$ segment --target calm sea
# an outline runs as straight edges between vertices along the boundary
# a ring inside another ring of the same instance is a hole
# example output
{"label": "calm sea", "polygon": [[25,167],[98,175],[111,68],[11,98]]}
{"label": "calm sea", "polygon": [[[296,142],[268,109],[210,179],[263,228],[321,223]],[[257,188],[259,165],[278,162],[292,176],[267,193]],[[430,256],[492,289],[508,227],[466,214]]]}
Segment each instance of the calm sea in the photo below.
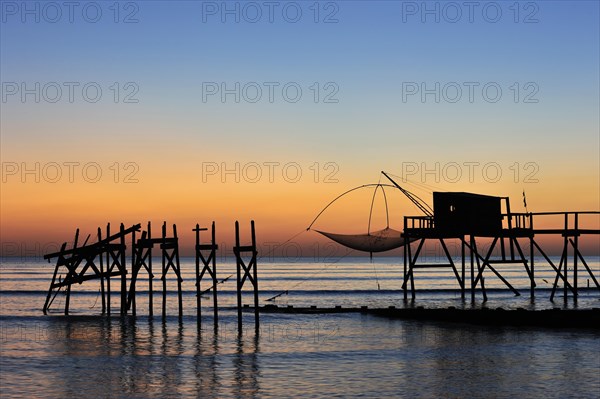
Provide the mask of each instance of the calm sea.
{"label": "calm sea", "polygon": [[[50,316],[41,312],[54,265],[27,259],[3,259],[0,265],[0,397],[127,397],[150,398],[181,397],[357,397],[458,398],[462,397],[535,398],[600,398],[600,333],[587,330],[554,330],[538,328],[504,328],[396,320],[355,313],[312,315],[261,314],[260,334],[254,332],[252,313],[245,314],[244,334],[237,334],[235,306],[235,275],[219,286],[220,320],[216,332],[213,325],[211,295],[203,299],[201,327],[197,324],[193,258],[182,258],[184,317],[180,321],[177,316],[176,282],[170,277],[166,320],[160,316],[162,283],[157,276],[154,283],[154,318],[148,318],[147,279],[143,274],[138,285],[137,317],[118,317],[118,292],[113,293],[111,318],[99,316],[101,309],[98,281],[89,281],[72,288],[71,317],[60,316],[65,297],[61,292],[56,296]],[[318,262],[313,259],[272,259],[259,261],[260,303],[299,306],[386,307],[391,306],[460,307],[483,306],[480,292],[474,302],[462,301],[452,271],[416,271],[417,302],[405,306],[401,290],[402,267],[397,258],[345,258],[338,261]],[[521,266],[498,266],[503,275],[524,294],[516,298],[495,276],[485,273],[489,297],[485,306],[511,308],[600,307],[599,291],[585,290],[578,301],[563,301],[561,289],[553,303],[548,298],[555,275],[540,259],[536,271],[538,290],[534,301],[528,296],[528,281]],[[218,277],[223,280],[235,272],[231,259],[218,263]],[[587,259],[596,276],[600,275],[600,258]],[[589,278],[582,267],[579,272],[579,286],[586,287]],[[286,290],[290,292],[269,303],[265,300]],[[249,291],[243,300],[250,305],[252,297]],[[158,276],[160,258],[154,264]],[[120,286],[115,278],[113,288]]]}

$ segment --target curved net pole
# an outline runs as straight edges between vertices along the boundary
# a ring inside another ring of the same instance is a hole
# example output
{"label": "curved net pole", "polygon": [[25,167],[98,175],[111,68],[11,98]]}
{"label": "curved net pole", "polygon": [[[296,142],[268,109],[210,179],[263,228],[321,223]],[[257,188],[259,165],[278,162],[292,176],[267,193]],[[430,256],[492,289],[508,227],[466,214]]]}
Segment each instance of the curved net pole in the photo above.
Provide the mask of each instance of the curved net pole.
{"label": "curved net pole", "polygon": [[368,225],[367,234],[370,235],[370,228],[374,203],[377,191],[380,187],[383,194],[386,212],[387,229],[388,227],[389,229],[389,211],[388,206],[387,199],[383,185],[379,184],[377,184],[374,191],[371,203],[369,217]]}
{"label": "curved net pole", "polygon": [[383,186],[396,188],[395,186],[388,184],[384,184],[378,183],[376,184],[368,184],[355,187],[339,195],[324,207],[317,215],[306,229],[306,230],[310,230],[312,226],[323,213],[335,202],[342,197],[349,193],[362,188],[376,186]]}

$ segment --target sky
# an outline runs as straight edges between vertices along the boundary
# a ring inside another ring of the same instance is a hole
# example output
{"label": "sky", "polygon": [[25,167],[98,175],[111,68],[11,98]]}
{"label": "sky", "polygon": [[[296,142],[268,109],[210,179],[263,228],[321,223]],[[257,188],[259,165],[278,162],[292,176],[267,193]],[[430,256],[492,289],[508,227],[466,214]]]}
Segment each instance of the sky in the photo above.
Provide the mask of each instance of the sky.
{"label": "sky", "polygon": [[[218,242],[231,245],[234,220],[242,222],[242,234],[247,238],[250,219],[256,220],[259,243],[280,243],[305,229],[319,211],[340,193],[362,184],[388,182],[379,171],[391,172],[399,182],[431,204],[431,191],[464,191],[511,197],[513,211],[522,212],[524,190],[529,212],[600,210],[600,53],[599,2],[591,1],[412,2],[408,1],[137,1],[55,2],[2,0],[0,28],[0,154],[2,163],[0,239],[3,253],[40,251],[72,239],[76,227],[86,236],[107,223],[177,223],[184,248],[190,248],[194,224],[217,223]],[[319,218],[314,227],[338,233],[365,233],[373,190],[364,188],[344,197]],[[405,197],[388,189],[391,228],[402,228],[403,216],[420,214]],[[373,212],[373,228],[385,227],[385,205],[378,195]],[[309,231],[296,238],[304,249],[326,242]],[[585,221],[598,228],[597,216]]]}

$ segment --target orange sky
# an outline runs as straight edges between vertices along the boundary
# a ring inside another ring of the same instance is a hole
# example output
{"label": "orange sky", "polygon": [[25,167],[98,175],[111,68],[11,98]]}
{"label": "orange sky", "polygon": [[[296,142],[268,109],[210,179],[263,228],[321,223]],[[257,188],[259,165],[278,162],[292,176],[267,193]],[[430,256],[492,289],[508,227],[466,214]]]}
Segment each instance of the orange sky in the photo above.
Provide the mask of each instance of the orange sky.
{"label": "orange sky", "polygon": [[[103,175],[95,184],[97,166],[89,167],[87,174],[73,173],[73,182],[69,182],[66,169],[63,165],[63,177],[54,183],[48,181],[56,177],[49,168],[44,173],[41,163],[38,183],[34,172],[29,174],[13,173],[12,165],[5,165],[2,187],[1,228],[3,252],[14,253],[16,245],[24,251],[52,246],[72,239],[75,229],[80,227],[82,238],[91,233],[95,237],[97,227],[111,221],[114,230],[121,221],[127,225],[152,221],[154,234],[158,234],[163,221],[177,224],[184,254],[189,254],[194,237],[191,230],[197,222],[206,227],[214,220],[217,224],[217,241],[225,248],[232,248],[234,220],[241,221],[243,237],[248,237],[249,220],[255,219],[259,244],[266,248],[283,242],[307,227],[320,210],[339,194],[358,185],[378,182],[380,173],[373,169],[370,180],[357,166],[342,163],[324,168],[325,162],[296,162],[283,173],[283,166],[291,163],[282,161],[270,172],[264,162],[240,164],[239,171],[226,174],[214,170],[214,164],[205,164],[176,159],[174,163],[138,164],[139,171],[132,167],[125,170],[123,162],[118,165],[121,170],[115,183],[115,162],[97,163]],[[472,184],[468,180],[456,182],[435,181],[436,176],[412,176],[407,184],[399,178],[402,171],[392,170],[401,184],[431,204],[431,194],[428,190],[476,192],[493,195],[510,195],[513,212],[523,212],[522,189],[526,190],[529,211],[597,210],[598,194],[587,189],[594,175],[580,174],[575,179],[556,173],[551,181],[546,174],[539,173],[539,183],[514,183],[511,176],[492,183],[478,176]],[[328,209],[315,224],[315,228],[341,233],[366,233],[373,188],[358,190],[345,196]],[[420,215],[418,211],[398,190],[386,189],[391,227],[401,230],[404,215]],[[315,232],[300,234],[294,241],[304,248],[303,254],[311,257],[317,245],[323,246],[328,242]],[[385,206],[380,192],[376,198],[373,213],[372,230],[385,227]],[[535,227],[559,227],[563,222],[557,218],[537,218]],[[598,229],[599,216],[581,218],[582,225]],[[123,183],[126,176],[133,171],[137,182]],[[592,250],[598,240],[585,239]],[[429,185],[423,189],[414,186],[422,181]],[[225,166],[235,171],[235,161],[231,163]],[[258,178],[256,165],[260,165],[262,176]],[[506,163],[505,173],[511,173]]]}

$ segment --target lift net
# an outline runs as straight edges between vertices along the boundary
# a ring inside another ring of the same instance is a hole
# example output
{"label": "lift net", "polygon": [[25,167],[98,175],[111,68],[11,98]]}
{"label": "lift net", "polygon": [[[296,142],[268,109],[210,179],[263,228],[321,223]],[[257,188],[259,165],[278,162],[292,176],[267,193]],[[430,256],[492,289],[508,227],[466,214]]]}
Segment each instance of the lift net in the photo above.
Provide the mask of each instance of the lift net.
{"label": "lift net", "polygon": [[382,252],[401,247],[405,244],[405,240],[401,236],[401,232],[388,227],[382,230],[372,232],[365,234],[338,234],[314,230],[319,233],[340,244],[356,250],[368,252]]}

